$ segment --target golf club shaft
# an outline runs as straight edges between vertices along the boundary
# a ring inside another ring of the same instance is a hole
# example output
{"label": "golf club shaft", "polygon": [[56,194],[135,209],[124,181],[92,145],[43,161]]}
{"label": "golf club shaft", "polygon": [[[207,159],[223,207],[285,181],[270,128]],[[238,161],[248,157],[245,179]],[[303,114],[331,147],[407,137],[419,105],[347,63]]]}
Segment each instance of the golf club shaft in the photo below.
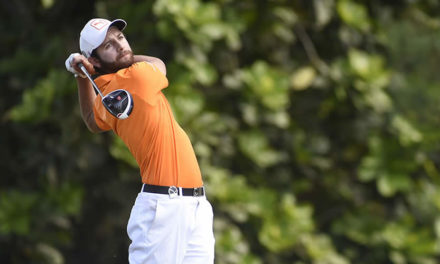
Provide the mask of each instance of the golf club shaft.
{"label": "golf club shaft", "polygon": [[85,74],[92,84],[92,85],[97,92],[98,92],[102,99],[104,97],[100,90],[99,89],[90,75],[87,70],[82,63],[78,63],[78,65],[83,72]]}

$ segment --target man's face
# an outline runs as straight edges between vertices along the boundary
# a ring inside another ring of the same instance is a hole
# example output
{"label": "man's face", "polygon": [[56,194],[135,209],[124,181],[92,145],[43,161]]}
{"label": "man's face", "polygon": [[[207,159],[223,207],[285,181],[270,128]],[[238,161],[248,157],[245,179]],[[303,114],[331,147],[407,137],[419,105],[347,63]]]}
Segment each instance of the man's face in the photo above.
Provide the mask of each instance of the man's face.
{"label": "man's face", "polygon": [[98,57],[96,61],[95,66],[99,68],[99,72],[102,74],[112,73],[116,72],[121,69],[131,66],[134,62],[133,54],[130,46],[128,42],[122,32],[116,27],[111,26],[108,31],[105,39],[103,42],[96,50]]}

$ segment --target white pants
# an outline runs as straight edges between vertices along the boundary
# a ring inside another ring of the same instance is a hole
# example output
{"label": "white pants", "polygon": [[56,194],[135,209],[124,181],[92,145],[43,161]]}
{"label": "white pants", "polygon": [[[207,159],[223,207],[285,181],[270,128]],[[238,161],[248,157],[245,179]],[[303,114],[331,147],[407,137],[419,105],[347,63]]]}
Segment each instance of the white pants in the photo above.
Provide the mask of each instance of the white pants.
{"label": "white pants", "polygon": [[132,242],[129,247],[129,264],[210,264],[214,263],[214,254],[213,213],[212,208],[206,197],[196,197],[178,196],[171,199],[169,195],[140,192],[137,197],[131,212],[130,218],[127,227],[127,233]]}

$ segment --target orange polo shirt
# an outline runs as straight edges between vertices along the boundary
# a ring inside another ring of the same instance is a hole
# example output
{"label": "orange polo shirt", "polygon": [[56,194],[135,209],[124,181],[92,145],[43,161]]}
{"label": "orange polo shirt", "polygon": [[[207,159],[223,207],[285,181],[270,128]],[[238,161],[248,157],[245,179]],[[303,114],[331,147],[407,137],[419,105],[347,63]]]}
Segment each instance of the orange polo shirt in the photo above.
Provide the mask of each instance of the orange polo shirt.
{"label": "orange polo shirt", "polygon": [[166,186],[175,186],[187,188],[203,186],[200,170],[196,157],[190,141],[187,135],[177,123],[167,100],[161,90],[168,86],[168,81],[165,75],[154,65],[146,62],[138,62],[113,74],[103,75],[94,80],[104,95],[118,89],[124,89],[130,92],[133,98],[133,110],[127,119],[120,120],[111,115],[101,103],[101,97],[97,96],[94,105],[95,122],[103,130],[113,130],[125,143],[139,165],[143,183]]}

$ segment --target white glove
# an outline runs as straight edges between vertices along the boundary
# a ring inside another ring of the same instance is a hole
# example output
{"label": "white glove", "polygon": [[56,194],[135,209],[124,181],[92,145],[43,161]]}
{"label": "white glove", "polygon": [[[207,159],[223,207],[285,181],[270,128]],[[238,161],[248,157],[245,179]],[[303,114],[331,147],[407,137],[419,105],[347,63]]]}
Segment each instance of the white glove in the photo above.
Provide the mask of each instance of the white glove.
{"label": "white glove", "polygon": [[65,64],[66,68],[69,72],[73,73],[75,77],[81,76],[79,77],[84,78],[86,78],[87,77],[83,74],[78,72],[73,68],[72,63],[75,56],[80,56],[80,54],[78,53],[73,53],[66,59]]}

